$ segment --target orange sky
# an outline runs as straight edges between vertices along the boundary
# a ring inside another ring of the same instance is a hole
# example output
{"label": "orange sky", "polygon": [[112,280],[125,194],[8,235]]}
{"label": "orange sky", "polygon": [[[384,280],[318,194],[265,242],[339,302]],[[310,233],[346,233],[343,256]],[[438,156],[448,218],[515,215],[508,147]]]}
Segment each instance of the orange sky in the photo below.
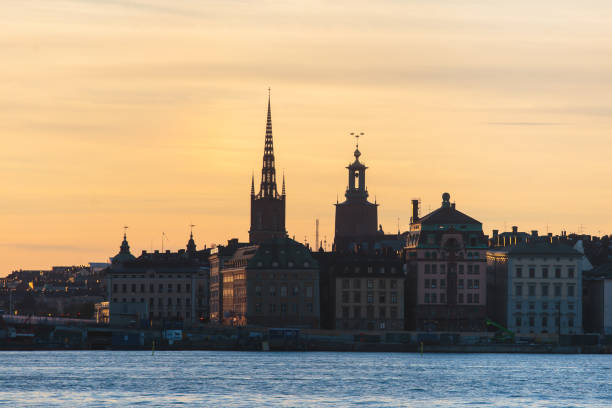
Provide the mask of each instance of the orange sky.
{"label": "orange sky", "polygon": [[594,234],[612,232],[609,214],[612,140],[612,6],[606,1],[453,1],[265,1],[57,0],[5,0],[2,7],[0,125],[3,148],[0,152],[0,277],[17,268],[29,269],[106,260],[118,251],[123,225],[127,225],[132,252],[160,248],[162,231],[168,235],[167,249],[184,248],[192,222],[198,246],[247,236],[251,171],[260,172],[264,141],[267,86],[272,86],[272,107],[277,171],[287,173],[287,229],[300,241],[314,241],[315,218],[320,218],[322,237],[333,240],[333,203],[346,187],[346,167],[355,149],[349,131],[366,132],[360,143],[370,194],[380,202],[379,218],[386,231],[395,231],[399,216],[402,230],[408,229],[411,198],[421,197],[425,211],[439,207],[442,192],[449,191],[458,208],[483,222],[486,231],[516,224],[521,230],[582,231]]}

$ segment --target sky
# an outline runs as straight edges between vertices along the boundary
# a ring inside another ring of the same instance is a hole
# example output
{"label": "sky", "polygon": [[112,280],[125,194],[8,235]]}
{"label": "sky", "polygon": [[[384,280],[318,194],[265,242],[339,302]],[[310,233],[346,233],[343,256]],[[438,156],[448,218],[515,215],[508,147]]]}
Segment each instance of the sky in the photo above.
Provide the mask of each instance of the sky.
{"label": "sky", "polygon": [[355,147],[349,132],[365,132],[360,141],[361,159],[369,166],[366,181],[371,198],[379,203],[379,221],[387,233],[408,229],[413,197],[421,199],[423,214],[440,206],[442,192],[449,192],[458,209],[481,221],[486,234],[516,225],[522,230],[583,232],[598,235],[611,233],[612,169],[612,5],[609,1],[520,0],[322,1],[3,0],[0,18],[0,78],[0,277],[16,270],[105,261],[118,252],[125,224],[133,254],[161,248],[164,233],[164,250],[185,247],[191,223],[198,247],[248,237],[251,174],[258,184],[264,145],[267,93],[270,86],[277,174],[285,173],[287,184],[287,230],[298,242],[315,241],[315,219],[320,219],[320,238],[333,242],[334,204],[346,189],[346,171]]}

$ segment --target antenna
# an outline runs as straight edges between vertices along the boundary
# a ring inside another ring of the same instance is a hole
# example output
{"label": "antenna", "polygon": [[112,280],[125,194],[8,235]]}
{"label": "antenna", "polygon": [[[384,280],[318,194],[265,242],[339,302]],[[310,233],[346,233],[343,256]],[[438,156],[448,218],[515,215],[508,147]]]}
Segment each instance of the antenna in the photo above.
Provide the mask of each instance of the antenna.
{"label": "antenna", "polygon": [[[319,220],[317,217],[316,222],[316,234],[315,245],[319,246]],[[318,250],[318,248],[315,248],[315,250]]]}
{"label": "antenna", "polygon": [[326,237],[325,235],[324,237],[323,246],[325,252],[326,250],[327,242]]}

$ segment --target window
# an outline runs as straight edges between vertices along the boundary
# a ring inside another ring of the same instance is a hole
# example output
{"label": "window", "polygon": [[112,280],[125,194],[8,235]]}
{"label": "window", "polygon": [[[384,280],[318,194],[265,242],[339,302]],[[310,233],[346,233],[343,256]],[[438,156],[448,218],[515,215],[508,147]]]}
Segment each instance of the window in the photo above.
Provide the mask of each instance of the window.
{"label": "window", "polygon": [[269,304],[269,312],[274,313],[276,312],[276,304]]}
{"label": "window", "polygon": [[359,303],[361,302],[361,298],[360,297],[361,293],[359,292],[354,292],[353,297],[354,303]]}
{"label": "window", "polygon": [[188,307],[192,306],[191,305],[191,300],[190,298],[186,298],[185,301],[185,305]]}
{"label": "window", "polygon": [[350,283],[349,279],[343,279],[342,284],[342,288],[345,289],[349,289],[350,285]]}
{"label": "window", "polygon": [[373,280],[369,279],[368,281],[367,279],[367,287],[368,289],[372,289],[374,285],[373,284]]}
{"label": "window", "polygon": [[541,288],[541,292],[542,296],[547,297],[549,294],[549,288],[548,284],[542,284]]}
{"label": "window", "polygon": [[276,287],[274,286],[270,286],[269,289],[269,295],[272,296],[276,296]]}
{"label": "window", "polygon": [[570,310],[574,310],[574,303],[568,303],[567,307],[569,311]]}
{"label": "window", "polygon": [[472,274],[473,272],[473,267],[470,263],[467,268],[467,272],[468,274]]}
{"label": "window", "polygon": [[474,289],[479,289],[479,281],[480,280],[476,279],[474,281]]}
{"label": "window", "polygon": [[573,267],[569,267],[568,270],[568,278],[573,279],[574,279],[574,269]]}
{"label": "window", "polygon": [[546,302],[542,302],[542,310],[547,310],[548,308],[548,303]]}
{"label": "window", "polygon": [[446,298],[445,293],[440,293],[440,303],[441,303],[445,304],[446,302]]}
{"label": "window", "polygon": [[379,318],[384,319],[386,316],[386,308],[384,307],[380,307],[379,310]]}
{"label": "window", "polygon": [[465,294],[462,293],[458,294],[458,303],[462,304],[463,302],[464,304],[464,295]]}
{"label": "window", "polygon": [[367,306],[366,310],[367,314],[367,318],[369,319],[373,319],[374,317],[374,307],[372,306]]}
{"label": "window", "polygon": [[[281,313],[286,313],[288,309],[287,305],[286,303],[282,303],[280,308]],[[348,312],[348,307],[347,310]]]}
{"label": "window", "polygon": [[431,268],[432,268],[432,274],[437,274],[437,264],[433,264]]}
{"label": "window", "polygon": [[359,284],[361,284],[361,280],[359,279],[354,279],[353,282],[353,287],[356,289],[360,289],[361,285]]}
{"label": "window", "polygon": [[294,285],[293,288],[292,292],[293,296],[297,296],[299,293],[299,287],[298,285]]}
{"label": "window", "polygon": [[379,303],[386,303],[386,297],[384,292],[379,292]]}
{"label": "window", "polygon": [[445,264],[441,264],[440,267],[440,274],[445,274],[446,272],[446,266]]}
{"label": "window", "polygon": [[168,293],[171,293],[173,288],[172,289],[172,284],[168,284]]}
{"label": "window", "polygon": [[531,296],[535,296],[535,289],[536,289],[535,285],[529,285],[528,288],[528,293],[529,291],[528,295]]}
{"label": "window", "polygon": [[379,281],[379,287],[380,289],[384,289],[386,285],[385,284],[385,280],[381,279]]}
{"label": "window", "polygon": [[529,327],[534,327],[535,325],[535,319],[532,315],[530,318],[529,316]]}
{"label": "window", "polygon": [[392,289],[396,289],[397,287],[397,281],[395,280],[391,280],[390,283],[390,288]]}
{"label": "window", "polygon": [[349,303],[349,292],[347,291],[343,291],[342,294],[342,303]]}
{"label": "window", "polygon": [[430,274],[431,269],[430,264],[425,264],[425,269],[424,273],[426,274]]}
{"label": "window", "polygon": [[560,297],[561,295],[561,285],[557,285],[559,284],[555,285],[555,295],[556,297]]}
{"label": "window", "polygon": [[517,278],[521,278],[522,276],[522,267],[517,267],[516,270],[516,276]]}
{"label": "window", "polygon": [[428,293],[427,292],[424,296],[424,303],[430,303],[430,294]]}
{"label": "window", "polygon": [[349,307],[342,307],[342,318],[347,319],[349,318]]}
{"label": "window", "polygon": [[133,293],[137,292],[136,285],[137,284],[132,284],[131,287],[131,292]]}
{"label": "window", "polygon": [[424,286],[425,288],[429,288],[430,286],[430,279],[425,279],[424,282]]}
{"label": "window", "polygon": [[374,303],[373,298],[374,300],[373,294],[372,292],[368,292],[367,295],[367,303],[370,304]]}
{"label": "window", "polygon": [[530,267],[529,270],[529,278],[535,278],[535,267]]}
{"label": "window", "polygon": [[141,284],[140,287],[140,292],[143,293],[145,292],[145,284]]}
{"label": "window", "polygon": [[431,288],[436,288],[437,284],[437,280],[436,279],[432,279],[431,282]]}
{"label": "window", "polygon": [[181,298],[177,298],[176,303],[176,304],[179,308],[181,305]]}
{"label": "window", "polygon": [[545,328],[548,326],[548,320],[546,316],[544,316],[543,318],[542,316],[541,325],[544,329]]}
{"label": "window", "polygon": [[431,296],[431,303],[437,303],[437,295],[436,293],[432,293]]}
{"label": "window", "polygon": [[515,295],[518,296],[522,296],[522,285],[516,285],[515,288]]}
{"label": "window", "polygon": [[[474,265],[474,272],[475,274],[479,274],[480,270],[480,265]],[[474,254],[476,255],[477,258],[478,256],[478,254]]]}
{"label": "window", "polygon": [[287,295],[288,290],[287,286],[283,286],[285,285],[281,286],[280,291],[280,296],[282,297],[286,297]]}
{"label": "window", "polygon": [[390,298],[391,300],[391,304],[397,304],[397,293],[395,292],[391,292]]}
{"label": "window", "polygon": [[259,303],[258,302],[255,306],[255,310],[257,313],[261,313],[262,309],[262,305]]}
{"label": "window", "polygon": [[440,287],[441,289],[445,289],[446,287],[446,283],[445,279],[440,279]]}
{"label": "window", "polygon": [[475,293],[474,296],[474,302],[475,304],[479,304],[480,302],[479,298],[479,294],[477,293]]}
{"label": "window", "polygon": [[464,281],[465,280],[462,279],[458,280],[458,287],[459,289],[463,289],[464,287]]}
{"label": "window", "polygon": [[462,264],[460,264],[458,270],[459,268],[459,272],[457,273],[462,274],[464,273],[464,265]]}
{"label": "window", "polygon": [[574,285],[568,285],[567,288],[567,296],[569,297],[573,297],[574,295]]}
{"label": "window", "polygon": [[522,324],[521,317],[516,317],[515,319],[515,323],[516,327],[521,327]]}
{"label": "window", "polygon": [[313,295],[313,290],[312,286],[307,286],[306,289],[306,297],[312,297]]}
{"label": "window", "polygon": [[172,298],[167,298],[167,305],[170,306],[172,305]]}
{"label": "window", "polygon": [[394,319],[398,318],[397,307],[391,307],[390,310],[390,317]]}
{"label": "window", "polygon": [[154,293],[154,284],[150,284],[149,291],[150,293]]}
{"label": "window", "polygon": [[159,284],[158,287],[158,293],[163,293],[163,284]]}
{"label": "window", "polygon": [[573,318],[569,318],[568,321],[568,327],[573,328],[574,326],[574,320]]}
{"label": "window", "polygon": [[159,298],[158,301],[158,306],[161,307],[163,306],[163,302],[162,298]]}
{"label": "window", "polygon": [[559,279],[560,277],[561,279],[561,268],[557,268],[559,267],[555,268],[555,278]]}
{"label": "window", "polygon": [[467,281],[467,285],[468,289],[473,289],[473,281],[474,280],[470,279]]}
{"label": "window", "polygon": [[255,290],[256,296],[260,297],[261,295],[262,297],[262,287],[260,286],[255,286]]}
{"label": "window", "polygon": [[358,319],[361,318],[361,307],[357,306],[353,308],[354,312],[354,318]]}
{"label": "window", "polygon": [[125,293],[127,292],[127,286],[126,284],[122,284],[122,292]]}
{"label": "window", "polygon": [[543,267],[542,270],[542,278],[548,278],[548,269],[547,267]]}
{"label": "window", "polygon": [[313,311],[313,303],[306,303],[306,308],[307,312],[308,312],[312,313]]}
{"label": "window", "polygon": [[473,295],[470,293],[468,293],[467,296],[467,303],[470,304],[473,302]]}
{"label": "window", "polygon": [[115,284],[113,286],[113,292],[117,292],[118,290],[118,286],[119,285]]}
{"label": "window", "polygon": [[533,302],[529,302],[529,310],[535,310],[535,303]]}
{"label": "window", "polygon": [[181,284],[177,284],[177,288],[176,292],[179,293],[181,293]]}
{"label": "window", "polygon": [[187,293],[191,291],[190,284],[186,284],[185,286],[185,290]]}

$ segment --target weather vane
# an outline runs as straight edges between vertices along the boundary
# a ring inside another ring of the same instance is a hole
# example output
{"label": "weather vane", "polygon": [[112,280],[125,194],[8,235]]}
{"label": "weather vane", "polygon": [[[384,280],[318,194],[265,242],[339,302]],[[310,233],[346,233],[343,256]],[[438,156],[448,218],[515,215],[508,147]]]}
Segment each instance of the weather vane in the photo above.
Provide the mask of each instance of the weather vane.
{"label": "weather vane", "polygon": [[356,146],[358,149],[359,145],[359,137],[363,136],[365,134],[362,132],[358,132],[360,133],[355,132],[351,132],[350,135],[355,137],[356,139]]}

